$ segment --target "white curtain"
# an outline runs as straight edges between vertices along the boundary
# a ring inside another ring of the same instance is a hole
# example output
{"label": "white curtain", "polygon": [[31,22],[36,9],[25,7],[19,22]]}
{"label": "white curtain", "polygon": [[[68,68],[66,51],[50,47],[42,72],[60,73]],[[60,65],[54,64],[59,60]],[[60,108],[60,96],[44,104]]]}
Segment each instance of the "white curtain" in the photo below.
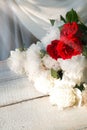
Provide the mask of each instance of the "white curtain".
{"label": "white curtain", "polygon": [[36,41],[36,39],[29,31],[26,27],[22,25],[22,24],[15,13],[13,11],[11,8],[10,2],[11,3],[9,0],[0,0],[0,60],[4,60],[8,58],[10,53],[10,50],[12,50],[16,48],[22,48],[25,43],[25,47],[29,47],[29,46],[31,43]]}
{"label": "white curtain", "polygon": [[26,26],[28,30],[34,34],[38,39],[41,39],[45,34],[47,29],[49,28],[50,24],[49,19],[52,18],[60,19],[60,16],[61,14],[64,15],[66,14],[66,12],[73,8],[76,10],[84,21],[85,23],[87,20],[87,0],[15,0],[16,4],[14,6],[12,3],[12,8],[13,10],[20,20],[24,25],[25,26]]}

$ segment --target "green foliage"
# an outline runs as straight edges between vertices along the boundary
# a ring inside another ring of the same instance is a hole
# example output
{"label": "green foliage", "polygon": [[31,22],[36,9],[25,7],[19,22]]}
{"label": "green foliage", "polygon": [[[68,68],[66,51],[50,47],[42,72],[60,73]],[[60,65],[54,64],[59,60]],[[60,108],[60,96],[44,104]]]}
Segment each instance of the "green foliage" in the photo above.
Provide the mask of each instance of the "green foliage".
{"label": "green foliage", "polygon": [[58,80],[58,75],[57,71],[56,71],[53,69],[51,69],[51,75],[53,78],[57,78]]}
{"label": "green foliage", "polygon": [[50,19],[50,22],[52,26],[54,25],[55,21],[54,19]]}
{"label": "green foliage", "polygon": [[87,45],[85,45],[84,47],[83,45],[83,50],[82,54],[86,57],[87,57]]}
{"label": "green foliage", "polygon": [[43,58],[45,56],[46,52],[45,50],[40,50],[40,57]]}
{"label": "green foliage", "polygon": [[51,76],[54,78],[59,79],[60,78],[61,80],[63,75],[62,70],[57,71],[53,69],[51,69]]}
{"label": "green foliage", "polygon": [[25,43],[22,43],[22,47],[18,49],[22,52],[23,51],[25,51],[27,50]]}
{"label": "green foliage", "polygon": [[60,18],[64,23],[71,22],[78,22],[79,20],[79,18],[75,10],[72,9],[66,13],[66,17],[64,18],[61,14]]}
{"label": "green foliage", "polygon": [[66,22],[65,18],[61,15],[60,16],[61,22],[62,20],[65,24]]}
{"label": "green foliage", "polygon": [[21,51],[26,51],[28,49],[26,48],[19,48],[20,51],[23,52]]}
{"label": "green foliage", "polygon": [[78,16],[75,10],[71,9],[68,13],[67,11],[66,17],[66,21],[69,22],[78,22],[79,20]]}
{"label": "green foliage", "polygon": [[85,89],[83,85],[84,84],[77,85],[76,83],[75,88],[77,88],[81,91],[83,91]]}
{"label": "green foliage", "polygon": [[[80,31],[82,32],[82,36],[81,39],[84,45],[84,42],[86,46],[87,43],[87,26],[85,25],[81,22],[79,25],[78,23]],[[83,47],[83,51],[87,50],[84,48],[85,46]],[[86,48],[87,48],[87,47],[86,47]]]}

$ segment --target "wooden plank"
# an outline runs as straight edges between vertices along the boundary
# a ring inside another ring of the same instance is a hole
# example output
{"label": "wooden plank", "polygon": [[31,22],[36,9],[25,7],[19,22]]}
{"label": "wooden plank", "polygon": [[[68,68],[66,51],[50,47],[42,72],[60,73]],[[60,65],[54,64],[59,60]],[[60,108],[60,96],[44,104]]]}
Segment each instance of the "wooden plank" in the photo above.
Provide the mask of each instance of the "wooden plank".
{"label": "wooden plank", "polygon": [[52,106],[49,102],[48,97],[43,97],[45,98],[40,98],[26,102],[25,102],[11,106],[6,107],[2,108],[0,108],[0,129],[3,130],[87,130],[87,109],[85,108],[77,108],[67,109],[63,111],[58,111],[57,106]]}
{"label": "wooden plank", "polygon": [[16,103],[21,102],[25,100],[28,100],[36,97],[43,96],[43,94],[36,91],[34,87],[33,88],[33,83],[30,82],[25,75],[20,75],[16,74],[10,70],[8,66],[7,67],[7,62],[9,61],[3,61],[1,62],[0,63],[0,107],[5,106],[7,105]]}

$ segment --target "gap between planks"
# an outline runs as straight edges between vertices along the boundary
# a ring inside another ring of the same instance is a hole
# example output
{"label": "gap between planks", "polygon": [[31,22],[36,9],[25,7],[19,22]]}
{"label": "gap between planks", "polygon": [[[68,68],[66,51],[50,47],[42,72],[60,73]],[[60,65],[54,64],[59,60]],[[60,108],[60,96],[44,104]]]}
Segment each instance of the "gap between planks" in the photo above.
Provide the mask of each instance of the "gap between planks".
{"label": "gap between planks", "polygon": [[9,103],[5,105],[1,105],[0,108],[6,107],[14,105],[21,103],[30,101],[42,98],[50,96],[48,95],[42,95],[44,96],[40,96],[32,98],[26,99],[12,103]]}

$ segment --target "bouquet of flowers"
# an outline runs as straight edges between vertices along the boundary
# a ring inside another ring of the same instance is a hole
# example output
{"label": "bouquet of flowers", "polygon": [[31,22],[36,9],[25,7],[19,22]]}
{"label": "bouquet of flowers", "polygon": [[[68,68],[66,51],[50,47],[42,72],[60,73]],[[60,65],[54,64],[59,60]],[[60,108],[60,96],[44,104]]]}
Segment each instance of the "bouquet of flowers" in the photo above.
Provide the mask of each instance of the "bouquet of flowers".
{"label": "bouquet of flowers", "polygon": [[86,25],[82,22],[81,21],[78,15],[75,10],[74,11],[73,9],[66,13],[65,19],[63,16],[60,16],[60,21],[52,19],[50,21],[52,26],[51,26],[46,35],[46,36],[35,44],[32,44],[27,50],[23,51],[21,51],[17,49],[15,51],[11,51],[11,55],[9,58],[9,65],[12,70],[18,73],[25,73],[28,77],[29,80],[33,81],[34,85],[35,88],[39,91],[45,94],[49,94],[50,101],[53,105],[57,105],[59,109],[61,109],[69,107],[86,105],[87,103],[87,36],[87,29]]}

